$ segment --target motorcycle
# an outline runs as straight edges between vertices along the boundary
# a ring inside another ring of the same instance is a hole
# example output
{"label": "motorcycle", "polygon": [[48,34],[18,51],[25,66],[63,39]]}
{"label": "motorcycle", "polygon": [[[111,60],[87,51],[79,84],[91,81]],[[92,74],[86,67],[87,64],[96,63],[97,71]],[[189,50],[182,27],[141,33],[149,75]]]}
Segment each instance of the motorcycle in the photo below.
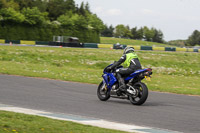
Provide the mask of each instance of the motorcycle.
{"label": "motorcycle", "polygon": [[126,91],[120,91],[119,88],[119,83],[116,77],[117,76],[116,71],[118,69],[123,67],[121,66],[119,66],[115,68],[110,71],[107,71],[107,68],[113,64],[108,65],[103,71],[103,76],[102,74],[103,79],[101,83],[99,85],[97,90],[97,94],[98,98],[102,101],[107,101],[110,97],[114,98],[125,99],[129,100],[133,105],[141,105],[147,100],[148,94],[148,89],[146,85],[142,82],[140,81],[142,80],[146,78],[146,79],[151,77],[152,73],[152,69],[150,68],[143,69],[139,70],[137,70],[131,74],[126,77],[124,77],[124,79],[126,86]]}

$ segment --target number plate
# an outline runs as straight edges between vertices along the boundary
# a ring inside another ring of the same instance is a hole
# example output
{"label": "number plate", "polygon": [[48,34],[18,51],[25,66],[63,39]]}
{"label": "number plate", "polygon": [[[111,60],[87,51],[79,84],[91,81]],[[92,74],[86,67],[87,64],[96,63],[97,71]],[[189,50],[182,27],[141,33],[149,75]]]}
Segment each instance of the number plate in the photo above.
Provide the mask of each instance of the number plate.
{"label": "number plate", "polygon": [[147,76],[145,76],[145,80],[150,81],[151,81],[151,77]]}

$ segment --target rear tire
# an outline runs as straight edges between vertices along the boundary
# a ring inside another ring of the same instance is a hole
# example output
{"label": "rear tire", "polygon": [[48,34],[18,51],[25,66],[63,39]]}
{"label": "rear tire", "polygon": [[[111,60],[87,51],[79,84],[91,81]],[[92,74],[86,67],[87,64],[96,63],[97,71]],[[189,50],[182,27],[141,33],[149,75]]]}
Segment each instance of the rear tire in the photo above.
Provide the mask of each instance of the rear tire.
{"label": "rear tire", "polygon": [[142,105],[146,100],[148,96],[148,90],[147,86],[143,83],[141,82],[137,82],[139,83],[134,84],[134,88],[137,89],[138,93],[138,96],[136,97],[130,95],[129,98],[130,102],[134,105]]}
{"label": "rear tire", "polygon": [[99,85],[97,90],[97,94],[98,98],[102,101],[107,101],[110,97],[110,92],[109,92],[107,88],[106,90],[106,86],[103,82],[103,80]]}

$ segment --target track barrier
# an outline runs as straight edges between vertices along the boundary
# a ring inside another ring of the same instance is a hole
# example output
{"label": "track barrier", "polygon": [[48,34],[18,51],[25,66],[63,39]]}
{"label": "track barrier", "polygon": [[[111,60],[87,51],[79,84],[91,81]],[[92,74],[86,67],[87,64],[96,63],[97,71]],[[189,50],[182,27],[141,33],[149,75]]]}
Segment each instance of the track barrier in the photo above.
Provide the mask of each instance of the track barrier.
{"label": "track barrier", "polygon": [[5,42],[5,40],[1,39],[0,38],[0,43],[4,44]]}
{"label": "track barrier", "polygon": [[152,51],[166,51],[177,52],[175,51],[182,52],[200,52],[200,49],[193,48],[189,48],[171,47],[164,47],[146,46],[137,46],[133,45],[115,44],[108,44],[90,43],[72,43],[56,42],[38,41],[20,40],[8,40],[0,39],[0,43],[4,44],[6,43],[11,45],[12,44],[18,44],[35,45],[47,45],[51,46],[68,47],[72,47],[89,48],[95,48],[112,49],[123,49],[128,46],[129,47],[134,47],[136,51],[137,50]]}

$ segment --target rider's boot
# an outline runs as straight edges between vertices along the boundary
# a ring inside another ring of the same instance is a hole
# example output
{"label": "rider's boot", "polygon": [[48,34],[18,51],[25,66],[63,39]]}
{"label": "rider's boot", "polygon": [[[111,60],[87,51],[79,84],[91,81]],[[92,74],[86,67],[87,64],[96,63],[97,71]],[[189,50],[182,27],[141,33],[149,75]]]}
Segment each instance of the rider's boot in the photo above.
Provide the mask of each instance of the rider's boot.
{"label": "rider's boot", "polygon": [[120,78],[119,81],[119,86],[120,84],[119,89],[121,91],[126,91],[126,85],[123,78]]}

